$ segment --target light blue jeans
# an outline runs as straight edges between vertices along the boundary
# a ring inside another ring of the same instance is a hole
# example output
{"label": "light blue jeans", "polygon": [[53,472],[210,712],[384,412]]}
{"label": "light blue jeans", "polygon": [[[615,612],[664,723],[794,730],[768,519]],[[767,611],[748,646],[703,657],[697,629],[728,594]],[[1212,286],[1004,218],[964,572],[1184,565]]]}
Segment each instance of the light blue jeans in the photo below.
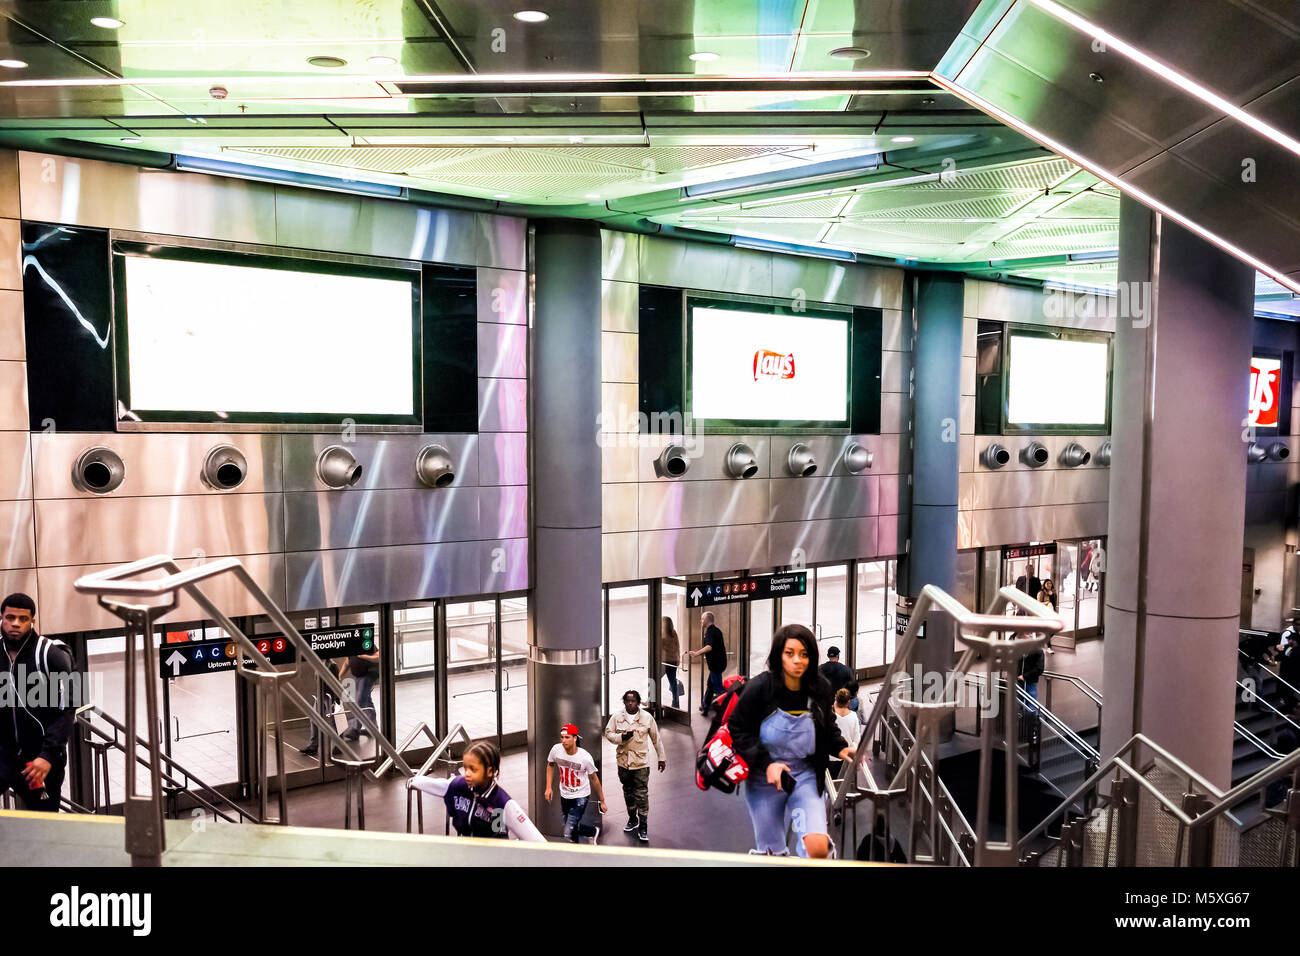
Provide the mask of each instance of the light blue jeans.
{"label": "light blue jeans", "polygon": [[763,722],[759,737],[774,761],[787,764],[795,781],[794,793],[787,794],[768,783],[765,778],[752,777],[744,783],[745,797],[754,830],[757,852],[778,855],[787,855],[786,827],[795,832],[798,856],[807,857],[803,837],[809,834],[827,834],[827,820],[824,799],[818,791],[816,774],[810,760],[815,750],[815,724],[811,714],[795,716],[778,709]]}

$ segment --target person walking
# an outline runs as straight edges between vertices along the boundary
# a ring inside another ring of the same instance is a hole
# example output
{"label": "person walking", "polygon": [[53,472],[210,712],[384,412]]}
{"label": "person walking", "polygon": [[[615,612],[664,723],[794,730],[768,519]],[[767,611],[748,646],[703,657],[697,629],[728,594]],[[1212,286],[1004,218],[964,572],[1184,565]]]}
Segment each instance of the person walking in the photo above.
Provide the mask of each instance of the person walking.
{"label": "person walking", "polygon": [[[345,682],[344,687],[345,692],[351,688],[356,695],[356,701],[360,709],[368,715],[372,721],[376,721],[376,712],[373,702],[373,689],[379,673],[379,652],[377,648],[373,653],[350,656],[347,660],[348,676],[355,682],[350,685]],[[355,741],[362,735],[370,735],[357,717],[350,715],[346,729],[340,734],[342,738]]]}
{"label": "person walking", "polygon": [[[1051,607],[1054,613],[1059,614],[1059,602],[1053,579],[1049,576],[1043,580],[1041,589],[1035,597],[1040,603]],[[1050,636],[1044,650],[1049,654],[1054,654],[1055,652],[1051,645]]]}
{"label": "person walking", "polygon": [[499,839],[513,838],[524,842],[546,842],[544,837],[519,805],[498,783],[500,771],[500,752],[493,742],[481,741],[470,745],[463,754],[461,774],[450,778],[419,776],[408,779],[408,787],[442,798],[452,827],[458,835]]}
{"label": "person walking", "polygon": [[831,646],[827,651],[827,661],[819,667],[819,671],[831,685],[832,691],[836,692],[842,689],[846,689],[850,698],[849,705],[852,711],[856,714],[859,705],[857,695],[859,688],[851,669],[840,661],[840,649],[836,646]]}
{"label": "person walking", "polygon": [[672,619],[668,615],[661,618],[660,656],[672,698],[672,709],[680,709],[680,693],[677,674],[682,655],[679,637]]}
{"label": "person walking", "polygon": [[796,833],[798,856],[821,858],[829,856],[830,848],[823,788],[829,759],[852,760],[856,752],[841,735],[833,712],[831,686],[817,671],[818,653],[814,634],[804,625],[790,624],[776,630],[769,653],[767,670],[748,682],[728,722],[734,750],[747,762],[750,778],[744,782],[745,798],[755,835],[756,853],[788,855],[786,839],[787,821]]}
{"label": "person walking", "polygon": [[593,790],[598,798],[600,813],[605,813],[607,809],[604,793],[595,763],[589,752],[579,746],[581,741],[578,728],[575,724],[564,724],[560,731],[561,739],[548,754],[545,798],[548,803],[552,801],[554,772],[558,770],[565,839],[578,844],[580,836],[599,836],[599,828],[583,826],[582,821]]}
{"label": "person walking", "polygon": [[27,594],[16,593],[6,596],[0,606],[0,630],[3,634],[3,664],[8,693],[0,694],[11,717],[0,717],[0,790],[11,789],[27,810],[57,813],[67,762],[67,747],[75,720],[75,702],[68,690],[76,667],[67,645],[40,635],[35,630],[36,604]]}
{"label": "person walking", "polygon": [[[859,743],[863,727],[858,715],[850,705],[853,701],[847,688],[837,688],[833,706],[836,724],[848,745],[856,749]],[[837,759],[830,761],[829,767],[832,777],[838,779],[843,766],[843,760]]]}
{"label": "person walking", "polygon": [[707,717],[715,698],[723,693],[723,676],[727,667],[727,654],[723,632],[716,626],[714,614],[706,611],[701,615],[702,646],[696,650],[686,652],[686,656],[695,657],[704,656],[707,669],[707,678],[700,713]]}
{"label": "person walking", "polygon": [[641,698],[638,691],[630,688],[623,696],[623,709],[611,717],[604,734],[605,738],[616,745],[616,759],[619,780],[622,787],[628,816],[624,831],[628,833],[635,831],[640,842],[648,843],[648,814],[649,808],[648,783],[650,775],[649,758],[649,745],[653,744],[656,751],[658,771],[662,774],[666,769],[666,754],[655,720],[649,712],[641,707]]}

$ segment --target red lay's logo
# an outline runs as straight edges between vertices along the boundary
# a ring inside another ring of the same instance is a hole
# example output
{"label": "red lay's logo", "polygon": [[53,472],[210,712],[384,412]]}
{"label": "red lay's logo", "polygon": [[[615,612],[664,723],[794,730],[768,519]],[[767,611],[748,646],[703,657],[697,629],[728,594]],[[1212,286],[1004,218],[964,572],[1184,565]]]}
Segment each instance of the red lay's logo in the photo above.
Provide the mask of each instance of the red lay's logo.
{"label": "red lay's logo", "polygon": [[792,379],[795,375],[795,361],[793,353],[785,354],[762,349],[755,352],[753,363],[754,381],[762,377],[781,379]]}

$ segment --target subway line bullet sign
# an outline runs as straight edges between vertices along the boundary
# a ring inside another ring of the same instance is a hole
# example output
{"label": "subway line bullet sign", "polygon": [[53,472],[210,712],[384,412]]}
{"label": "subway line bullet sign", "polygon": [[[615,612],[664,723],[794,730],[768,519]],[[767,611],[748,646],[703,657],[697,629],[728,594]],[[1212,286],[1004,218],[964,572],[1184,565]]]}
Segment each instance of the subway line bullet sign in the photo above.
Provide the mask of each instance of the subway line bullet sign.
{"label": "subway line bullet sign", "polygon": [[735,602],[797,596],[805,594],[807,587],[807,572],[790,572],[785,573],[694,583],[688,592],[690,607],[700,607]]}

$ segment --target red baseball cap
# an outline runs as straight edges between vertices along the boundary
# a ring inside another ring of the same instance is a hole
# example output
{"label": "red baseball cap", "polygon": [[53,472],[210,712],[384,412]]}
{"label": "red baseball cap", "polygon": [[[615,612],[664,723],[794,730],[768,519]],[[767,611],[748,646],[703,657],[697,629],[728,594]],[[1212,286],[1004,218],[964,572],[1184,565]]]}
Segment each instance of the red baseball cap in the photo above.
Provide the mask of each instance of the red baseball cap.
{"label": "red baseball cap", "polygon": [[579,736],[579,728],[575,725],[570,723],[562,726],[561,731],[562,734],[568,734],[575,737]]}

